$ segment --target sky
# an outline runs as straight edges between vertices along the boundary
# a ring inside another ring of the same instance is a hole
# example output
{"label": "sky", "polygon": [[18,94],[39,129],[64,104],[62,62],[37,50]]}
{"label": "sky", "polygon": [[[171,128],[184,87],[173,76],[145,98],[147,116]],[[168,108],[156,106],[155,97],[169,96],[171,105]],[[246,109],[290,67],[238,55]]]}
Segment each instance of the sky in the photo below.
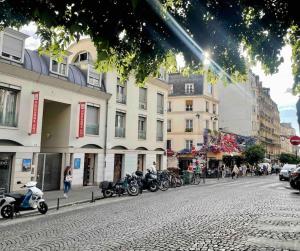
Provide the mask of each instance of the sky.
{"label": "sky", "polygon": [[[266,75],[263,71],[261,66],[259,63],[251,70],[257,75],[258,75],[264,87],[270,88],[270,93],[273,100],[277,103],[280,113],[281,122],[291,122],[293,126],[296,130],[299,136],[299,126],[297,121],[296,110],[296,103],[299,97],[292,95],[289,91],[293,85],[293,79],[291,67],[291,59],[292,51],[290,46],[286,46],[282,49],[281,54],[284,58],[284,62],[280,65],[278,73],[271,75]],[[30,36],[26,41],[26,48],[33,50],[39,48],[40,41],[36,33],[36,27],[34,23],[30,23],[30,24],[22,27],[21,31]]]}

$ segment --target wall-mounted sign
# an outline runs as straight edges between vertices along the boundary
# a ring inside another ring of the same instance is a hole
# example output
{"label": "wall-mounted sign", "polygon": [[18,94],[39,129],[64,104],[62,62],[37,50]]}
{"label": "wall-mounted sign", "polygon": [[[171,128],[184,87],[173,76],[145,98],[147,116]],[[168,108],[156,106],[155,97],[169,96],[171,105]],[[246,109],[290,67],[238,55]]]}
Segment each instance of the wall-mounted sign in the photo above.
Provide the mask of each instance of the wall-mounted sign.
{"label": "wall-mounted sign", "polygon": [[26,172],[31,170],[31,159],[23,159],[22,162],[22,169],[25,173]]}
{"label": "wall-mounted sign", "polygon": [[33,97],[33,108],[32,119],[31,134],[36,134],[37,132],[38,116],[39,100],[39,92],[34,92],[31,94],[35,95]]}
{"label": "wall-mounted sign", "polygon": [[85,116],[85,102],[80,102],[79,104],[80,108],[79,113],[79,126],[78,137],[84,137],[84,126],[85,122],[84,124]]}
{"label": "wall-mounted sign", "polygon": [[74,161],[74,169],[80,169],[81,159],[79,158],[75,158]]}

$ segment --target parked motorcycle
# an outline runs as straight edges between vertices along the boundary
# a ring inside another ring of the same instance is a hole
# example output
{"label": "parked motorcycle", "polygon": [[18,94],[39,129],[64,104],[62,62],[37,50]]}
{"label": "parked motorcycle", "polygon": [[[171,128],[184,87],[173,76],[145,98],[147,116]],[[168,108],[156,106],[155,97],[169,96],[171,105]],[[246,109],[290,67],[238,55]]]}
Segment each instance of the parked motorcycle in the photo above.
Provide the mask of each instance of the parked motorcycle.
{"label": "parked motorcycle", "polygon": [[163,191],[169,190],[168,189],[170,185],[168,172],[166,171],[158,171],[157,174],[157,179],[159,188],[162,192]]}
{"label": "parked motorcycle", "polygon": [[156,192],[159,188],[159,185],[157,179],[157,175],[149,170],[147,170],[147,172],[144,177],[142,171],[136,171],[135,173],[137,177],[138,183],[140,190],[141,194],[143,190],[148,190],[152,192]]}
{"label": "parked motorcycle", "polygon": [[116,182],[106,181],[101,182],[99,186],[100,189],[102,189],[103,196],[106,198],[111,197],[115,194],[119,196],[123,195],[123,194],[127,193],[132,196],[137,196],[139,193],[139,187],[137,183],[137,180],[132,176],[128,174],[126,174],[125,178],[120,180]]}
{"label": "parked motorcycle", "polygon": [[[0,199],[0,208],[1,216],[4,218],[12,218],[14,213],[19,213],[20,211],[35,210],[37,209],[41,214],[46,214],[48,210],[48,206],[43,198],[43,193],[40,189],[36,187],[37,182],[33,181],[29,182],[20,188],[26,188],[26,190],[25,194],[15,193],[4,193]],[[24,200],[25,196],[28,196],[29,198],[27,205],[24,205]],[[21,182],[16,183],[21,185]]]}

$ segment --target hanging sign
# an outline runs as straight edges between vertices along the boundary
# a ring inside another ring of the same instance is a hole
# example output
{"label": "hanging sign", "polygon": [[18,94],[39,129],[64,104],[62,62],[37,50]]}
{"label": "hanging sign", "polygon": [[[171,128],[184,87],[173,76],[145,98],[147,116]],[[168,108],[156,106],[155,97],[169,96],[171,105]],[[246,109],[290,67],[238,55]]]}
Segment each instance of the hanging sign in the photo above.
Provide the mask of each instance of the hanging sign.
{"label": "hanging sign", "polygon": [[33,108],[32,119],[31,134],[36,134],[37,132],[38,116],[39,100],[39,92],[34,92],[31,94],[35,95],[33,97]]}
{"label": "hanging sign", "polygon": [[80,102],[79,104],[80,108],[79,113],[79,126],[78,137],[84,137],[84,127],[85,111],[85,102]]}

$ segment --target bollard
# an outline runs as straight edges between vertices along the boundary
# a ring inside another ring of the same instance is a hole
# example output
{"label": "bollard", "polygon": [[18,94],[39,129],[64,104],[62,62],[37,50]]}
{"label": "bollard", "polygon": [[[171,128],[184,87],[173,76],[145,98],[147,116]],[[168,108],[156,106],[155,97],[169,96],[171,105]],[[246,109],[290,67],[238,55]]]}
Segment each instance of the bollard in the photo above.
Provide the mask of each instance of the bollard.
{"label": "bollard", "polygon": [[94,199],[94,192],[92,190],[92,200],[91,201],[92,203],[95,202]]}
{"label": "bollard", "polygon": [[14,217],[14,210],[15,212],[14,208],[14,204],[12,204],[12,210],[11,219],[15,218]]}
{"label": "bollard", "polygon": [[59,198],[57,198],[57,208],[55,209],[59,210]]}

